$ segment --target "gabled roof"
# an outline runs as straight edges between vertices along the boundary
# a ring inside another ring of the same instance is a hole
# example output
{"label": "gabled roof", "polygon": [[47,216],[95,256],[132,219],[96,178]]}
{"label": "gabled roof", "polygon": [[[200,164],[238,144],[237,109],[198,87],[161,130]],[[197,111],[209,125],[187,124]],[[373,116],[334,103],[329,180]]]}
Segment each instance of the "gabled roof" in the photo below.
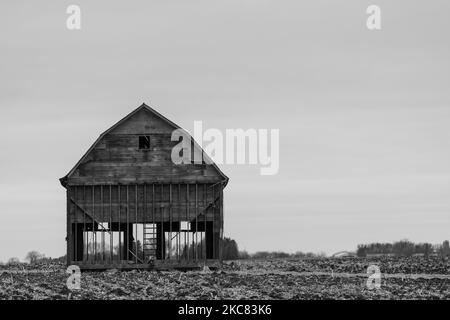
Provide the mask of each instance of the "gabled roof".
{"label": "gabled roof", "polygon": [[152,113],[167,123],[175,129],[178,129],[191,138],[194,143],[194,148],[197,148],[201,150],[203,155],[212,165],[223,178],[226,186],[229,179],[219,168],[197,143],[188,132],[155,110],[144,103],[143,104],[130,113],[101,134],[94,143],[70,171],[67,175],[59,179],[62,185],[66,188],[66,180],[73,174],[80,164],[82,164],[85,159],[88,155],[96,146],[102,139],[106,135],[112,131],[130,118],[135,114],[141,110],[144,109]]}

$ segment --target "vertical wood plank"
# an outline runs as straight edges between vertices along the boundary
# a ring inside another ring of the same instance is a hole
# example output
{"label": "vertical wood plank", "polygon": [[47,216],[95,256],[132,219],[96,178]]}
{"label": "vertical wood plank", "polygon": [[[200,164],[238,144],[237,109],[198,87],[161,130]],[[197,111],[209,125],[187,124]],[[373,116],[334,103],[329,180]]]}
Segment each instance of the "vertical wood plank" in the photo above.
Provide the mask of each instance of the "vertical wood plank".
{"label": "vertical wood plank", "polygon": [[[190,254],[191,248],[190,250],[191,246],[193,251],[193,247],[191,243],[190,244],[191,239],[190,239],[192,236],[192,243],[193,241],[193,234],[191,234],[192,230],[190,215],[190,195],[189,184],[186,184],[187,196],[187,212],[188,218],[187,216],[189,227],[189,231],[187,235],[188,251],[187,249],[188,260],[190,260]],[[192,255],[192,259],[194,257],[193,253]]]}
{"label": "vertical wood plank", "polygon": [[195,255],[195,260],[198,261],[198,186],[196,182],[195,184],[195,245],[194,249]]}
{"label": "vertical wood plank", "polygon": [[168,249],[168,259],[171,260],[172,239],[172,183],[170,183],[169,186],[169,233],[168,240],[169,238]]}
{"label": "vertical wood plank", "polygon": [[207,186],[206,184],[202,184],[204,185],[204,190],[203,194],[204,198],[204,206],[203,210],[204,220],[204,233],[203,242],[204,246],[203,250],[204,258],[205,263],[206,263],[207,255],[207,243],[206,239],[207,229],[207,221],[206,217],[207,211]]}
{"label": "vertical wood plank", "polygon": [[110,239],[110,263],[112,263],[113,259],[113,245],[114,243],[113,238],[114,230],[113,232],[112,221],[112,186],[110,183],[109,188],[109,221]]}
{"label": "vertical wood plank", "polygon": [[189,207],[190,206],[189,199],[189,185],[190,184],[186,183],[186,216],[188,227],[185,238],[185,243],[187,260],[189,261],[190,259],[189,249],[190,243],[190,236],[191,228],[190,223],[191,225],[189,213],[190,212]]}
{"label": "vertical wood plank", "polygon": [[165,256],[165,245],[164,236],[165,238],[164,231],[164,208],[162,202],[163,204],[163,193],[164,195],[163,189],[163,185],[161,182],[161,197],[160,195],[161,202],[160,206],[161,220],[161,260],[163,260]]}
{"label": "vertical wood plank", "polygon": [[142,243],[142,255],[144,263],[146,262],[145,259],[145,249],[144,251],[145,245],[145,228],[147,221],[147,207],[148,209],[147,200],[147,186],[145,183],[143,186],[143,197],[144,205],[142,223],[142,236],[143,234]]}
{"label": "vertical wood plank", "polygon": [[136,183],[135,188],[135,235],[134,239],[135,245],[135,263],[139,262],[138,261],[137,239],[138,233],[137,229],[138,211],[138,186]]}
{"label": "vertical wood plank", "polygon": [[[76,206],[74,206],[75,212],[74,216],[75,224],[75,233],[74,235],[75,239],[74,248],[75,246],[74,255],[74,260],[78,262],[78,226],[77,222],[78,218],[78,207]],[[74,199],[78,204],[78,187],[76,186],[74,186]]]}
{"label": "vertical wood plank", "polygon": [[178,184],[178,201],[177,205],[178,215],[178,237],[177,252],[177,256],[179,262],[181,259],[181,252],[180,248],[181,244],[181,204],[181,186],[179,182]]}
{"label": "vertical wood plank", "polygon": [[220,215],[220,226],[219,245],[219,259],[221,263],[223,259],[223,215],[223,186],[221,183],[219,191],[220,193],[219,209]]}
{"label": "vertical wood plank", "polygon": [[215,224],[216,206],[216,202],[215,198],[216,198],[215,188],[215,184],[213,184],[213,191],[212,189],[213,196],[212,215],[212,235],[213,233],[212,249],[213,259],[216,259],[216,254],[215,249],[216,251],[215,245],[216,239],[215,228]]}
{"label": "vertical wood plank", "polygon": [[122,243],[121,224],[121,209],[122,205],[121,200],[121,185],[118,185],[118,214],[119,218],[118,229],[119,241],[118,260],[121,261],[122,259]]}
{"label": "vertical wood plank", "polygon": [[102,217],[100,222],[102,223],[101,239],[102,253],[102,262],[105,263],[105,234],[104,225],[103,223],[105,219],[104,218],[104,198],[103,189],[103,185],[100,186],[101,192],[101,215]]}
{"label": "vertical wood plank", "polygon": [[92,233],[93,237],[92,242],[93,240],[93,258],[92,263],[95,263],[96,257],[96,245],[97,245],[95,229],[95,189],[93,184],[92,186]]}
{"label": "vertical wood plank", "polygon": [[129,233],[130,229],[129,231],[129,185],[126,185],[126,226],[127,234],[125,238],[126,243],[125,248],[126,255],[126,260],[129,261],[129,238],[130,238]]}
{"label": "vertical wood plank", "polygon": [[67,261],[67,265],[70,265],[72,260],[71,243],[72,242],[71,237],[72,236],[71,229],[72,229],[71,224],[71,206],[70,195],[71,197],[70,191],[70,187],[66,189],[66,215],[67,221],[66,219],[67,224],[66,237],[66,243],[67,255],[66,257]]}
{"label": "vertical wood plank", "polygon": [[[86,262],[88,261],[89,255],[89,240],[87,235],[86,220],[86,214],[84,210],[83,212],[83,240],[85,244],[86,256],[83,251],[83,261]],[[86,191],[86,187],[87,186],[83,185],[83,207],[85,211],[87,208]]]}

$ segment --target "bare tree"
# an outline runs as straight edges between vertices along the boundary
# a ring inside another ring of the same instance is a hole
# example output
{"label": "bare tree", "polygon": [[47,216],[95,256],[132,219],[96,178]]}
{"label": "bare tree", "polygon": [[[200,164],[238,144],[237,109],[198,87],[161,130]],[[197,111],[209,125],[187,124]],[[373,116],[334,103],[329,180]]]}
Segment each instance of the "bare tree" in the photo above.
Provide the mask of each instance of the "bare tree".
{"label": "bare tree", "polygon": [[37,251],[30,251],[26,256],[25,260],[29,262],[31,264],[33,264],[44,258],[45,256],[44,254],[40,253]]}
{"label": "bare tree", "polygon": [[12,257],[8,260],[7,264],[10,265],[15,265],[20,263],[20,260],[16,257]]}

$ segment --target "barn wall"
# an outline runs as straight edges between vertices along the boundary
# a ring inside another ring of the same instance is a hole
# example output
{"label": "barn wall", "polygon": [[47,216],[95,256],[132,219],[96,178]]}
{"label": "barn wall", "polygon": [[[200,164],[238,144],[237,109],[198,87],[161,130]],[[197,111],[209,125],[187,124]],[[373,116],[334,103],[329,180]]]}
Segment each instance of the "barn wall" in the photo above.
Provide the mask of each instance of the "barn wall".
{"label": "barn wall", "polygon": [[[128,239],[134,224],[144,224],[153,223],[157,225],[159,234],[164,231],[174,233],[180,231],[180,221],[187,221],[191,222],[191,232],[205,232],[206,254],[208,259],[218,259],[220,255],[220,240],[222,236],[223,221],[222,210],[222,184],[136,184],[134,185],[100,185],[68,186],[67,192],[68,206],[68,258],[72,263],[75,259],[82,262],[83,246],[83,231],[120,231],[125,232],[123,238]],[[124,240],[123,248],[123,255],[127,254],[126,247],[133,251],[131,240]],[[158,236],[158,255],[162,254],[161,248],[164,244]],[[164,255],[157,259],[167,259]]]}

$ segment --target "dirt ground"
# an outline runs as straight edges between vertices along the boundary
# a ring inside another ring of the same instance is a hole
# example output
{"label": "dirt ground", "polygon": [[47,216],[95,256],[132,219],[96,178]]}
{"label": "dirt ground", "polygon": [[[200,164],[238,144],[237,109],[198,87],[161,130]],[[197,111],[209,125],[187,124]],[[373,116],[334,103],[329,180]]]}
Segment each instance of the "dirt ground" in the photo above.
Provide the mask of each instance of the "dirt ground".
{"label": "dirt ground", "polygon": [[[127,271],[81,272],[81,290],[68,290],[66,283],[69,276],[66,272],[66,266],[62,264],[0,266],[0,299],[191,299],[450,299],[450,263],[437,258],[426,259],[422,258],[317,258],[313,259],[282,259],[226,261],[221,270],[211,271]],[[381,288],[369,290],[366,285],[368,277],[367,271],[368,265],[377,265],[381,272]]]}

